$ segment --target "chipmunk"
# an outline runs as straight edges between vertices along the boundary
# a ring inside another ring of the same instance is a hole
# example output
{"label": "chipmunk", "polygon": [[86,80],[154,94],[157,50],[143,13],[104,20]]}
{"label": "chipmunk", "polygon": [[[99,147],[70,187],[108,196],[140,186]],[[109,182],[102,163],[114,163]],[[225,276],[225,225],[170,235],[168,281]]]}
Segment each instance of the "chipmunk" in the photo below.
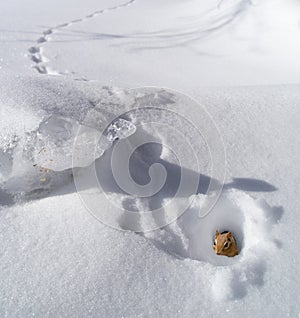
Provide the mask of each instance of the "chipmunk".
{"label": "chipmunk", "polygon": [[216,233],[213,244],[213,248],[214,252],[218,255],[224,255],[229,257],[233,257],[237,255],[238,255],[238,251],[236,242],[231,232],[227,231],[225,231],[220,234],[218,230],[216,230]]}

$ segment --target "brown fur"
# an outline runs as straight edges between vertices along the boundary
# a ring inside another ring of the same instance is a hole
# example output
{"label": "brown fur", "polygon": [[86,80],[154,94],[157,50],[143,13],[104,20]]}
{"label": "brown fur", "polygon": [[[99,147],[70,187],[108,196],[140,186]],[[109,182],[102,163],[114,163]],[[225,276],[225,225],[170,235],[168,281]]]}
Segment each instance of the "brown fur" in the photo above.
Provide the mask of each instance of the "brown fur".
{"label": "brown fur", "polygon": [[217,229],[213,244],[213,248],[214,252],[218,255],[224,255],[229,257],[233,257],[237,255],[238,255],[238,251],[236,242],[231,232],[223,232],[221,235]]}

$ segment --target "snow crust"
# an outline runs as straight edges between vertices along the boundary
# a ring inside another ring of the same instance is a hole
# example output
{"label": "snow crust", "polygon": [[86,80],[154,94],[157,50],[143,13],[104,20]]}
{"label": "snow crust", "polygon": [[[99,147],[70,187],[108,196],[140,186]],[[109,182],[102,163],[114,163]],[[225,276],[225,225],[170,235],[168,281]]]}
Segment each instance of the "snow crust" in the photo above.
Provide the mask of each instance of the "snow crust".
{"label": "snow crust", "polygon": [[[101,88],[92,96],[87,96],[87,89],[80,85],[69,81],[55,80],[51,78],[46,79],[25,77],[15,80],[11,77],[11,82],[5,77],[7,91],[1,95],[1,126],[5,129],[1,131],[1,143],[0,147],[2,162],[0,173],[2,183],[9,192],[28,192],[39,189],[54,187],[64,174],[69,177],[75,159],[78,167],[88,166],[108,149],[116,138],[125,138],[135,132],[135,126],[124,119],[117,119],[108,127],[104,126],[114,119],[110,108],[111,103],[121,103],[116,95],[109,97],[111,93],[109,88]],[[73,158],[74,154],[73,150],[75,139],[80,152],[76,152],[76,158]],[[96,142],[97,146],[94,150],[94,156],[91,156],[91,149]],[[36,92],[34,96],[29,92],[34,90]],[[60,170],[68,173],[59,174]]]}

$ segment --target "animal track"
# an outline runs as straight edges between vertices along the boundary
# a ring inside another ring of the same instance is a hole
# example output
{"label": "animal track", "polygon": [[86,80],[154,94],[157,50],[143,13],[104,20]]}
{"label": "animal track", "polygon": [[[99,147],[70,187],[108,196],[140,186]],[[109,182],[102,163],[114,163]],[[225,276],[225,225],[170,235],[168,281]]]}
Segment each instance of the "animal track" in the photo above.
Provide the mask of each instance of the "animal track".
{"label": "animal track", "polygon": [[37,43],[42,43],[47,41],[48,40],[44,37],[40,37],[37,41]]}
{"label": "animal track", "polygon": [[43,61],[41,56],[37,54],[31,56],[31,60],[37,64],[42,62]]}
{"label": "animal track", "polygon": [[28,50],[29,52],[33,54],[36,53],[40,52],[40,48],[38,47],[30,47]]}
{"label": "animal track", "polygon": [[[32,67],[34,68],[41,74],[48,74],[48,71],[45,66],[41,65],[36,65]],[[38,62],[37,64],[39,64]]]}
{"label": "animal track", "polygon": [[129,6],[137,0],[131,0],[123,4],[108,8],[104,9],[99,9],[90,14],[89,14],[82,18],[74,19],[69,22],[63,23],[47,29],[43,31],[40,37],[36,41],[36,45],[29,48],[28,51],[28,56],[33,63],[32,67],[37,70],[37,72],[41,74],[63,75],[72,74],[76,74],[73,72],[64,72],[53,70],[46,64],[50,62],[43,53],[42,47],[49,41],[50,37],[54,33],[70,26],[74,24],[80,23],[87,20],[98,16],[106,12],[116,10],[120,8]]}
{"label": "animal track", "polygon": [[45,31],[44,30],[43,34],[46,35],[52,34],[52,30],[50,29]]}

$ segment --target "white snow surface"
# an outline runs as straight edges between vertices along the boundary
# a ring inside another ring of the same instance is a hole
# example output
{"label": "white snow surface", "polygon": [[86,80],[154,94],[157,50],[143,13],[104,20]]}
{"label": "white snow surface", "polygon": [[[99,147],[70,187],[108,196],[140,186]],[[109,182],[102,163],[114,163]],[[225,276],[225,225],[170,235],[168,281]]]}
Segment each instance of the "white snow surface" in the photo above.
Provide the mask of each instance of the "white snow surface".
{"label": "white snow surface", "polygon": [[[34,0],[0,2],[0,290],[0,317],[220,317],[298,317],[300,311],[298,234],[300,217],[298,212],[300,136],[300,70],[299,58],[300,4],[297,0],[224,1],[119,0],[47,1],[43,4]],[[234,232],[240,254],[233,258],[216,256],[211,248],[215,230]],[[126,192],[116,181],[113,168],[120,174],[128,168],[133,180],[126,180],[125,187],[145,193],[163,180],[165,184],[152,196],[136,196]],[[174,197],[181,175],[186,175],[192,184],[200,180],[194,194],[186,184],[180,196]],[[212,165],[211,156],[224,163],[226,171],[223,190],[222,167]],[[151,143],[139,147],[127,163],[126,156],[144,138]],[[90,170],[95,168],[101,190],[92,181]],[[176,220],[164,227],[148,232],[175,216]],[[216,202],[209,214],[204,213],[207,202]],[[226,160],[221,149],[212,149],[221,140],[224,145]],[[177,214],[186,201],[191,203],[185,212]],[[195,139],[192,123],[202,133]],[[78,194],[78,176],[82,181],[82,195]],[[161,207],[162,214],[144,213]],[[138,114],[134,109],[145,106],[151,107]],[[149,118],[164,125],[147,125]],[[193,148],[199,162],[187,151]]]}

